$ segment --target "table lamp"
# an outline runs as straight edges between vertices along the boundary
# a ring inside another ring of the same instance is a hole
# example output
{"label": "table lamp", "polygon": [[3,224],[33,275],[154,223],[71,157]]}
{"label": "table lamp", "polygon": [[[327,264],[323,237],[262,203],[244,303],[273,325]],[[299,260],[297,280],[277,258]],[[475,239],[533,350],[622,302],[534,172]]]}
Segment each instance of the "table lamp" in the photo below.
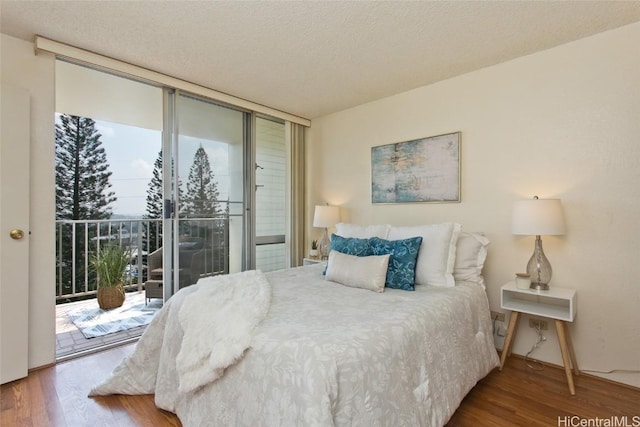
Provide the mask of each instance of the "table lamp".
{"label": "table lamp", "polygon": [[327,206],[316,205],[314,213],[313,227],[320,228],[324,228],[323,235],[319,243],[318,248],[320,253],[321,259],[328,259],[330,240],[328,234],[328,227],[332,227],[339,222],[339,208],[335,206]]}
{"label": "table lamp", "polygon": [[565,228],[562,205],[560,199],[540,199],[536,195],[533,199],[514,202],[512,216],[512,234],[517,235],[536,235],[534,251],[527,265],[527,272],[531,278],[530,289],[543,290],[548,290],[552,274],[552,268],[542,249],[541,235],[564,235]]}

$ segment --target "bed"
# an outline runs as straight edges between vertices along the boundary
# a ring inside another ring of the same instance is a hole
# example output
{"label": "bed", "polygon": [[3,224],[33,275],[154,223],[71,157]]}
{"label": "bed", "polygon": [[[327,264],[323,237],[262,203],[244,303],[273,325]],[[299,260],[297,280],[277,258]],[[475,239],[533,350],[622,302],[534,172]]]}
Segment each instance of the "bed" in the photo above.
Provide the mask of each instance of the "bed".
{"label": "bed", "polygon": [[[499,364],[494,346],[487,298],[482,283],[457,279],[454,286],[416,285],[414,292],[385,288],[382,293],[325,280],[325,265],[318,264],[264,274],[269,290],[269,307],[254,325],[247,325],[252,331],[250,342],[230,364],[195,389],[181,391],[179,365],[186,327],[174,318],[189,298],[206,305],[205,298],[197,295],[215,287],[210,281],[204,280],[175,294],[151,323],[132,354],[101,384],[92,391],[93,395],[154,393],[157,407],[176,413],[185,426],[213,425],[220,426],[390,426],[440,426],[446,423],[470,389]],[[233,328],[238,322],[230,319],[226,329]]]}

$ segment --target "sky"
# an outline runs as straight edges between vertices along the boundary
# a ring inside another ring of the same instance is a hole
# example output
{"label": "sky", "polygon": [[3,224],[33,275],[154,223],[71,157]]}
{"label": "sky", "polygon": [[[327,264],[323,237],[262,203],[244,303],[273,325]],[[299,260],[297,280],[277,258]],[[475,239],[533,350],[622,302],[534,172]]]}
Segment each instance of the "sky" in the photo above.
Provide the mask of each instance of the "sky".
{"label": "sky", "polygon": [[[112,210],[114,214],[138,217],[145,213],[147,189],[153,174],[154,163],[160,150],[162,142],[162,133],[158,131],[134,127],[111,122],[96,120],[96,127],[102,136],[101,139],[112,174],[110,178],[111,190],[115,192],[117,199],[112,205]],[[226,200],[229,186],[228,158],[227,145],[219,142],[181,136],[179,140],[179,173],[182,184],[186,187],[189,171],[196,151],[201,144],[207,153],[211,167],[220,192],[220,199]]]}

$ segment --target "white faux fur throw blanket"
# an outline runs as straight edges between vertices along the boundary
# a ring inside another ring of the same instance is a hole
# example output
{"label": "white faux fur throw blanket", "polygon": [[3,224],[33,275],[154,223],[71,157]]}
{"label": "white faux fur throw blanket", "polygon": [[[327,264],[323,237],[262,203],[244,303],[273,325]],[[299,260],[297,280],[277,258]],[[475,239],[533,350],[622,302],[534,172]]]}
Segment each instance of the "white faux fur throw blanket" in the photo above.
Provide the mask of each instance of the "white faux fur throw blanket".
{"label": "white faux fur throw blanket", "polygon": [[253,330],[264,318],[269,311],[271,290],[268,282],[263,273],[259,271],[249,271],[243,273],[221,276],[199,280],[200,289],[186,297],[179,312],[179,319],[184,331],[182,345],[177,357],[176,363],[179,379],[179,392],[187,393],[222,377],[225,368],[231,365],[241,358],[245,351],[250,346]]}
{"label": "white faux fur throw blanket", "polygon": [[[89,395],[128,394],[154,394],[158,382],[163,384],[174,371],[179,381],[179,394],[184,395],[214,381],[222,376],[225,369],[238,361],[250,346],[254,330],[267,315],[271,300],[271,286],[261,271],[248,271],[240,273],[203,278],[195,285],[183,289],[174,295],[156,315],[139,341],[133,353],[124,360],[103,383],[93,388]],[[180,346],[176,359],[169,360],[170,347]],[[163,409],[173,410],[172,406]]]}

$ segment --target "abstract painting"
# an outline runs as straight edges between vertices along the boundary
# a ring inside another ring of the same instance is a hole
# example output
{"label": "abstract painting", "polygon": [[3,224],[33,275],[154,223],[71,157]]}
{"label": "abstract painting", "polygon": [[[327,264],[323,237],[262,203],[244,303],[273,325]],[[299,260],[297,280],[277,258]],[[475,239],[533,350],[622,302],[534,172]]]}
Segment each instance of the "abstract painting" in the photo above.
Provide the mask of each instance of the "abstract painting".
{"label": "abstract painting", "polygon": [[371,148],[372,178],[372,203],[379,203],[460,202],[460,132],[447,134],[374,147]]}

